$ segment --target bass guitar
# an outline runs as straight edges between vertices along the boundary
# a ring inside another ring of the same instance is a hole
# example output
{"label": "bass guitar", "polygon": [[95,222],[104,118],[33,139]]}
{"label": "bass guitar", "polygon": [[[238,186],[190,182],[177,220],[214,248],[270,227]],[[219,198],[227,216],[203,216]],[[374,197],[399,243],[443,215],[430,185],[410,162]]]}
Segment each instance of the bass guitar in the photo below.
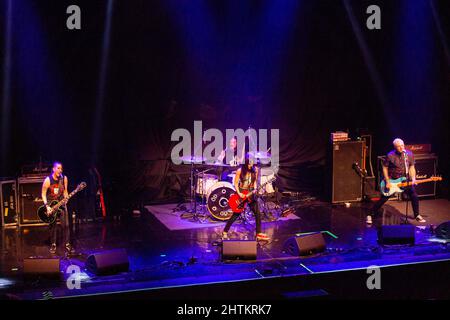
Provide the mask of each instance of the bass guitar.
{"label": "bass guitar", "polygon": [[250,203],[252,201],[251,198],[252,195],[258,192],[268,184],[271,183],[276,180],[276,177],[272,177],[272,178],[262,184],[257,188],[250,192],[248,190],[244,190],[242,193],[245,195],[242,199],[237,193],[232,194],[229,199],[228,203],[233,213],[241,213],[245,208],[246,203]]}
{"label": "bass guitar", "polygon": [[57,200],[52,201],[49,205],[52,211],[48,212],[46,206],[44,205],[38,208],[37,213],[38,216],[42,222],[51,224],[55,222],[58,217],[62,214],[61,206],[64,206],[69,200],[72,197],[77,193],[82,190],[86,187],[86,183],[85,182],[81,182],[68,196],[67,198],[63,199],[58,202]]}

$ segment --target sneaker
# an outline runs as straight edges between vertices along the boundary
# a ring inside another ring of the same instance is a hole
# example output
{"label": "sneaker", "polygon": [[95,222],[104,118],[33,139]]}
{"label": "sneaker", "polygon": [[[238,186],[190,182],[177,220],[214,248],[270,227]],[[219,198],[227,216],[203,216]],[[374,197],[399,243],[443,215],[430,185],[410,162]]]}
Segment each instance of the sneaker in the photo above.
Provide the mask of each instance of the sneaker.
{"label": "sneaker", "polygon": [[420,214],[415,217],[416,221],[418,221],[420,223],[425,223],[426,221]]}
{"label": "sneaker", "polygon": [[373,223],[372,218],[372,216],[371,215],[367,215],[366,219],[366,223],[368,224],[372,224]]}
{"label": "sneaker", "polygon": [[222,240],[229,240],[228,233],[227,232],[223,232],[222,235]]}
{"label": "sneaker", "polygon": [[49,250],[51,254],[56,254],[57,248],[56,243],[53,243],[50,248],[50,250]]}
{"label": "sneaker", "polygon": [[263,233],[258,233],[256,237],[258,241],[259,240],[266,241],[270,240],[269,236],[267,234]]}
{"label": "sneaker", "polygon": [[67,252],[67,253],[72,254],[76,253],[75,252],[75,249],[73,247],[70,243],[66,243],[65,248]]}

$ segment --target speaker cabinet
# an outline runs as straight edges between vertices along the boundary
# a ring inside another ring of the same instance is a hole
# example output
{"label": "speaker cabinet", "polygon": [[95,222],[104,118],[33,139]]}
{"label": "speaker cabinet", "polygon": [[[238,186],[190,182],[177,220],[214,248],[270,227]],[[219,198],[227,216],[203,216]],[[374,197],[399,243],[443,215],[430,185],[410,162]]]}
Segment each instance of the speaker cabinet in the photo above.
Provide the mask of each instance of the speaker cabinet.
{"label": "speaker cabinet", "polygon": [[129,262],[127,253],[125,249],[117,249],[93,254],[88,257],[85,264],[86,268],[91,272],[97,275],[116,274],[114,273],[127,272],[129,269]]}
{"label": "speaker cabinet", "polygon": [[415,245],[415,227],[412,225],[382,225],[378,231],[378,242],[383,245],[407,244],[411,245]]}
{"label": "speaker cabinet", "polygon": [[380,192],[378,190],[377,192],[376,181],[376,177],[374,176],[369,176],[364,179],[363,191],[364,197],[366,200],[370,200],[374,198],[376,198],[380,196]]}
{"label": "speaker cabinet", "polygon": [[450,221],[449,221],[442,223],[436,228],[435,233],[438,238],[446,239],[450,239]]}
{"label": "speaker cabinet", "polygon": [[331,202],[334,203],[351,202],[362,201],[362,178],[356,169],[356,166],[361,166],[364,160],[363,156],[365,145],[365,141],[344,141],[340,142],[333,142],[332,145],[331,159],[332,167],[331,175],[332,181]]}
{"label": "speaker cabinet", "polygon": [[60,259],[54,258],[24,258],[23,271],[25,277],[32,276],[41,276],[51,278],[61,278],[60,265]]}
{"label": "speaker cabinet", "polygon": [[[425,154],[423,155],[416,155],[415,157],[416,179],[424,179],[429,178],[436,175],[437,165],[438,159],[436,155],[430,154]],[[437,182],[431,182],[429,183],[425,183],[415,186],[416,192],[419,197],[434,196],[436,195],[436,188]]]}
{"label": "speaker cabinet", "polygon": [[0,221],[2,227],[15,226],[17,225],[17,203],[16,184],[16,180],[5,180],[0,182],[0,201],[1,217]]}
{"label": "speaker cabinet", "polygon": [[224,240],[222,244],[222,260],[256,260],[257,254],[257,242],[249,240]]}
{"label": "speaker cabinet", "polygon": [[284,245],[283,251],[294,256],[300,256],[309,255],[322,252],[326,249],[326,244],[322,233],[318,232],[319,233],[315,233],[301,236],[292,237],[287,240]]}
{"label": "speaker cabinet", "polygon": [[44,204],[41,195],[42,185],[45,177],[39,177],[35,178],[18,178],[18,189],[19,209],[20,215],[19,224],[22,225],[46,225],[41,222],[37,214],[37,209]]}

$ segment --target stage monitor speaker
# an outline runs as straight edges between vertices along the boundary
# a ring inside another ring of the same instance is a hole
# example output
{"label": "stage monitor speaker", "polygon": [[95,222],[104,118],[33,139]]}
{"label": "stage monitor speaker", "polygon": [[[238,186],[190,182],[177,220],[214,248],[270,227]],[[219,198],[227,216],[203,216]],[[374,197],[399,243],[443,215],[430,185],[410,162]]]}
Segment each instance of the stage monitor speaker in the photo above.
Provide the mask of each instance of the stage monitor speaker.
{"label": "stage monitor speaker", "polygon": [[125,249],[116,249],[118,250],[113,250],[91,254],[87,259],[85,265],[88,270],[93,273],[97,275],[116,274],[114,273],[127,272],[129,269],[129,262],[127,253]]}
{"label": "stage monitor speaker", "polygon": [[294,256],[300,256],[309,255],[322,252],[326,249],[326,245],[325,240],[321,232],[310,234],[300,236],[292,237],[287,240],[284,245],[283,251]]}
{"label": "stage monitor speaker", "polygon": [[25,258],[23,265],[23,272],[25,277],[41,276],[48,278],[62,278],[60,270],[60,258]]}
{"label": "stage monitor speaker", "polygon": [[450,221],[449,221],[442,223],[436,228],[435,233],[438,238],[446,239],[450,239]]}
{"label": "stage monitor speaker", "polygon": [[362,178],[356,169],[356,166],[361,166],[364,160],[363,155],[365,145],[365,141],[343,141],[341,142],[333,142],[332,147],[332,170],[331,174],[332,182],[331,202],[334,203],[351,202],[362,201]]}
{"label": "stage monitor speaker", "polygon": [[257,242],[253,240],[224,240],[222,244],[222,260],[256,260],[257,254]]}
{"label": "stage monitor speaker", "polygon": [[1,217],[0,221],[2,227],[15,226],[17,225],[17,205],[16,184],[16,180],[5,180],[0,182],[0,201]]}
{"label": "stage monitor speaker", "polygon": [[383,245],[407,244],[414,245],[415,243],[415,229],[414,225],[382,225],[378,231],[378,242]]}

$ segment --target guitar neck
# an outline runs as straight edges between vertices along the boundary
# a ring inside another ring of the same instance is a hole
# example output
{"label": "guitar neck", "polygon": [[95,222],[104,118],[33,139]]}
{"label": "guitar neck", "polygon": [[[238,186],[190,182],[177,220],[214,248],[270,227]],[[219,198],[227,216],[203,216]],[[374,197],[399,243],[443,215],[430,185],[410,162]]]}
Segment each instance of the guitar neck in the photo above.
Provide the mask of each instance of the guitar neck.
{"label": "guitar neck", "polygon": [[[431,178],[427,178],[429,179],[416,180],[415,184],[418,184],[430,182],[435,181]],[[412,185],[412,182],[410,181],[406,182],[401,183],[401,186],[408,186]]]}
{"label": "guitar neck", "polygon": [[60,207],[65,203],[78,192],[77,188],[76,190],[72,191],[68,196],[67,198],[60,201],[51,209],[56,210],[60,208],[58,207]]}
{"label": "guitar neck", "polygon": [[264,187],[269,183],[273,181],[268,180],[270,181],[267,181],[262,184],[257,188],[252,191],[252,194],[256,193]]}

